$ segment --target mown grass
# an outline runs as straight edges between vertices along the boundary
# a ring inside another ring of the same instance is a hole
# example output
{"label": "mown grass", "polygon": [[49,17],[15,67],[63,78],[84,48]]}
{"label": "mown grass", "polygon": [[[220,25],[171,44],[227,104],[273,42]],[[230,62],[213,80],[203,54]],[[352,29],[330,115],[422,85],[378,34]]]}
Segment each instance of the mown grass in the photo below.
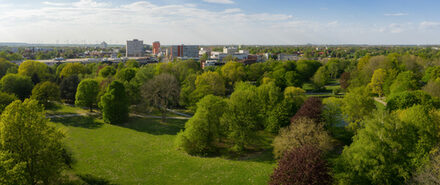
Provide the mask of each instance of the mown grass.
{"label": "mown grass", "polygon": [[54,115],[54,114],[58,115],[69,114],[73,114],[84,113],[88,112],[88,111],[79,107],[72,106],[59,103],[55,103],[46,109],[46,113],[50,115]]}
{"label": "mown grass", "polygon": [[[81,117],[77,118],[58,118],[51,121],[67,133],[66,144],[73,156],[74,160],[72,172],[84,181],[98,181],[107,184],[267,184],[270,175],[275,165],[274,161],[262,160],[268,156],[256,157],[251,155],[247,158],[232,160],[219,157],[206,158],[191,156],[175,149],[174,142],[177,132],[184,128],[185,120],[168,120],[164,123],[157,119],[132,118],[128,123],[118,126],[103,123],[100,119],[89,117]],[[268,155],[266,151],[263,155]]]}

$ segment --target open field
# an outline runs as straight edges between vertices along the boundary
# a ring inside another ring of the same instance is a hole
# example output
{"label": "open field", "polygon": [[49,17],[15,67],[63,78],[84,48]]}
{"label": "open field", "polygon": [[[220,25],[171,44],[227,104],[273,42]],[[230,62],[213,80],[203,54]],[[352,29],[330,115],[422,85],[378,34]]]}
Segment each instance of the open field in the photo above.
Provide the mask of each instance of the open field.
{"label": "open field", "polygon": [[244,160],[231,160],[218,157],[212,158],[193,157],[175,149],[174,144],[175,134],[184,127],[185,120],[168,120],[165,124],[156,119],[131,118],[129,122],[121,126],[105,124],[99,119],[91,117],[53,118],[52,120],[56,126],[66,131],[67,137],[66,142],[73,155],[74,161],[72,172],[87,182],[102,182],[114,184],[267,184],[270,175],[275,165],[272,159],[266,161],[251,157]]}

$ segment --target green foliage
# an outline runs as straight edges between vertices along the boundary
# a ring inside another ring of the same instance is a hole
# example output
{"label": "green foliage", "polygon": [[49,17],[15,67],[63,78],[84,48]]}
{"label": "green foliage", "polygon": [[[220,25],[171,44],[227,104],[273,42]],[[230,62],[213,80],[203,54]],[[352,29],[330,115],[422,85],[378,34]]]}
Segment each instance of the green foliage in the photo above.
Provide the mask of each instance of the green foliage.
{"label": "green foliage", "polygon": [[344,97],[342,101],[343,103],[341,108],[346,122],[349,123],[349,128],[355,132],[358,128],[363,128],[362,121],[365,117],[370,115],[375,108],[374,100],[370,96],[367,88],[355,88],[350,90]]}
{"label": "green foliage", "polygon": [[435,125],[440,121],[438,115],[421,106],[416,106],[409,109],[396,113],[389,114],[381,112],[376,113],[374,117],[366,121],[365,128],[360,129],[354,137],[353,143],[348,147],[345,148],[342,154],[337,161],[335,177],[339,180],[339,184],[405,184],[410,179],[412,172],[422,164],[427,161],[428,152],[438,143],[438,134],[439,128]]}
{"label": "green foliage", "polygon": [[274,139],[273,144],[274,148],[273,153],[276,158],[280,158],[287,151],[307,145],[310,145],[318,148],[323,151],[330,151],[333,147],[333,140],[330,135],[326,131],[321,123],[316,123],[313,119],[305,118],[301,118],[287,127],[281,129],[279,135]]}
{"label": "green foliage", "polygon": [[[278,125],[278,123],[269,123],[269,120],[267,119],[271,113],[271,112],[281,101],[283,97],[281,91],[281,89],[275,85],[276,84],[272,82],[272,83],[263,84],[259,86],[256,90],[257,95],[257,99],[261,102],[259,102],[261,114],[262,114],[261,117],[266,118],[264,123],[265,127],[266,128],[267,128],[273,132],[278,131],[275,129],[274,131],[274,125]],[[269,125],[273,125],[269,128],[268,127]]]}
{"label": "green foliage", "polygon": [[323,89],[330,79],[330,76],[327,70],[324,66],[321,66],[312,77],[312,81],[315,87],[315,89],[319,90]]}
{"label": "green foliage", "polygon": [[108,123],[115,124],[120,124],[124,123],[128,120],[129,114],[129,104],[128,99],[126,95],[124,84],[118,81],[113,81],[108,88],[105,94],[101,98],[99,105],[102,111],[103,116],[103,120]]}
{"label": "green foliage", "polygon": [[222,74],[226,80],[232,84],[239,81],[243,81],[245,77],[246,73],[245,74],[245,69],[242,63],[234,62],[227,62],[221,69]]}
{"label": "green foliage", "polygon": [[379,95],[379,97],[382,97],[384,94],[384,86],[383,88],[386,78],[387,74],[385,70],[383,69],[378,69],[376,70],[375,70],[373,75],[371,79],[371,81],[368,85],[372,92]]}
{"label": "green foliage", "polygon": [[324,105],[322,113],[322,117],[324,118],[325,124],[327,128],[330,127],[340,126],[343,121],[342,112],[341,108],[343,104],[343,103],[342,99],[333,97],[331,97],[323,100],[323,105]]}
{"label": "green foliage", "polygon": [[228,104],[227,109],[223,115],[221,121],[223,125],[227,125],[229,129],[229,133],[228,138],[233,142],[234,146],[232,150],[239,152],[243,151],[245,145],[252,142],[255,137],[255,131],[262,128],[262,124],[259,107],[260,107],[258,96],[256,92],[256,86],[248,85],[244,83],[240,83],[236,85],[235,91],[231,95],[227,102]]}
{"label": "green foliage", "polygon": [[35,86],[32,91],[32,95],[31,98],[36,100],[46,108],[50,106],[52,101],[59,101],[60,99],[60,90],[57,84],[47,81],[46,82],[40,83]]}
{"label": "green foliage", "polygon": [[106,66],[100,70],[99,71],[99,75],[105,78],[106,77],[111,76],[115,74],[116,74],[116,69],[114,67],[110,66]]}
{"label": "green foliage", "polygon": [[33,86],[31,78],[24,76],[16,74],[7,74],[0,80],[2,91],[15,94],[18,98],[22,99],[22,100],[29,97],[31,93]]}
{"label": "green foliage", "polygon": [[418,88],[417,80],[415,78],[414,73],[410,71],[408,71],[400,73],[394,81],[390,88],[390,91],[391,95],[394,94],[406,91],[410,91],[415,90]]}
{"label": "green foliage", "polygon": [[[191,109],[190,105],[191,106],[194,106],[195,104],[193,98],[191,95],[195,90],[195,83],[197,76],[194,74],[189,74],[191,75],[187,76],[185,80],[183,81],[180,93],[180,97],[179,104],[182,106],[184,106]],[[193,109],[195,109],[194,107]]]}
{"label": "green foliage", "polygon": [[10,62],[2,58],[0,58],[0,78],[1,78],[14,68],[15,68],[19,67],[17,65]]}
{"label": "green foliage", "polygon": [[4,108],[14,101],[18,99],[15,95],[3,92],[0,92],[0,113],[4,111],[2,110],[6,109]]}
{"label": "green foliage", "polygon": [[427,82],[431,80],[437,80],[435,79],[440,78],[440,66],[432,66],[434,67],[430,67],[425,70],[425,75],[424,75],[422,80],[425,82]]}
{"label": "green foliage", "polygon": [[[191,102],[190,106],[192,106],[202,98],[205,96],[210,94],[218,96],[224,96],[226,91],[225,82],[223,78],[216,72],[207,71],[200,75],[198,75],[195,81],[195,90],[190,94],[190,98]],[[190,82],[186,82],[188,83],[183,87],[190,88],[185,90],[189,90],[192,88]],[[192,79],[187,79],[190,80]]]}
{"label": "green foliage", "polygon": [[126,61],[125,66],[128,68],[139,68],[140,66],[139,62],[133,59],[130,59]]}
{"label": "green foliage", "polygon": [[79,76],[73,75],[70,76],[62,79],[62,80],[60,84],[61,99],[65,100],[68,103],[73,104],[75,101],[75,97],[78,85],[79,85],[80,81],[78,77]]}
{"label": "green foliage", "polygon": [[429,94],[434,97],[440,98],[440,78],[434,81],[432,80],[428,82],[429,83],[425,85],[425,86],[421,89],[425,92]]}
{"label": "green foliage", "polygon": [[62,69],[60,73],[60,78],[63,78],[68,77],[74,75],[78,75],[86,73],[87,71],[86,67],[82,64],[78,63],[67,63]]}
{"label": "green foliage", "polygon": [[27,76],[31,78],[33,83],[36,84],[40,82],[41,81],[45,81],[49,79],[50,77],[49,73],[48,72],[48,68],[46,64],[40,62],[28,60],[20,64],[20,65],[18,69],[18,74]]}
{"label": "green foliage", "polygon": [[224,109],[227,105],[225,101],[220,97],[209,95],[201,99],[197,104],[197,110],[195,114],[185,125],[185,130],[179,133],[176,139],[176,145],[185,151],[190,154],[197,155],[206,155],[215,151],[215,142],[218,142],[222,133],[221,133],[224,129],[220,123],[220,119],[223,114]]}
{"label": "green foliage", "polygon": [[[17,100],[7,106],[1,116],[0,127],[0,148],[6,152],[12,154],[11,158],[14,160],[19,169],[24,171],[23,177],[26,184],[56,184],[64,167],[63,148],[62,139],[64,138],[64,134],[49,125],[42,106],[38,105],[37,101],[28,99],[23,102]],[[20,167],[20,165],[25,165],[25,168]]]}
{"label": "green foliage", "polygon": [[126,82],[128,82],[135,77],[136,73],[136,68],[126,68],[119,70],[116,74],[116,78],[120,80],[122,82],[128,81]]}
{"label": "green foliage", "polygon": [[92,79],[87,79],[83,80],[79,83],[75,97],[75,105],[87,107],[92,111],[93,106],[97,104],[97,98],[99,91],[99,87],[98,82]]}
{"label": "green foliage", "polygon": [[391,111],[399,109],[405,109],[411,107],[415,105],[421,105],[429,107],[434,107],[438,108],[440,106],[440,102],[436,99],[434,99],[428,94],[424,92],[419,90],[420,91],[406,91],[399,93],[395,94],[387,99],[387,109]]}
{"label": "green foliage", "polygon": [[299,60],[296,64],[296,68],[298,72],[301,76],[303,80],[304,81],[308,81],[315,73],[321,65],[318,61],[308,60]]}
{"label": "green foliage", "polygon": [[17,162],[14,158],[16,158],[16,156],[14,157],[14,155],[4,151],[0,150],[0,184],[26,184],[25,175],[26,163],[24,162]]}

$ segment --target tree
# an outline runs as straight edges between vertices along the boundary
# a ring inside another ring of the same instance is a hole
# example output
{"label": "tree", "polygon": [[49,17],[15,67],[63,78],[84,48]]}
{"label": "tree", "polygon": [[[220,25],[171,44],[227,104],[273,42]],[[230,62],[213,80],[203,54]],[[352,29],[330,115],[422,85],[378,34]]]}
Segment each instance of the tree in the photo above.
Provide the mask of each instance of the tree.
{"label": "tree", "polygon": [[425,71],[425,75],[424,75],[422,80],[425,82],[427,82],[431,80],[435,80],[439,78],[440,78],[440,66],[434,66],[427,68]]}
{"label": "tree", "polygon": [[232,84],[239,81],[243,81],[246,74],[245,71],[245,69],[242,63],[234,62],[227,62],[221,69],[222,74],[225,78],[227,80]]}
{"label": "tree", "polygon": [[345,72],[341,74],[340,81],[340,85],[342,89],[347,89],[349,87],[350,83],[349,80],[350,82],[350,74],[349,72]]}
{"label": "tree", "polygon": [[317,61],[309,60],[298,60],[300,61],[296,62],[296,69],[303,79],[303,81],[308,81],[315,73],[321,65],[322,64]]}
{"label": "tree", "polygon": [[115,74],[116,74],[116,69],[114,67],[110,66],[106,66],[100,70],[99,71],[99,75],[105,78],[109,76],[111,76]]}
{"label": "tree", "polygon": [[185,130],[180,132],[177,137],[176,142],[177,147],[182,149],[190,154],[197,155],[206,155],[215,151],[215,142],[218,142],[222,133],[221,133],[224,129],[220,123],[220,119],[223,114],[224,109],[227,105],[223,98],[216,96],[212,95],[208,95],[201,99],[197,104],[197,110],[195,114],[185,125]]}
{"label": "tree", "polygon": [[422,106],[415,106],[409,109],[394,113],[378,112],[371,118],[366,121],[365,127],[360,129],[354,137],[353,142],[349,147],[345,147],[342,154],[336,162],[335,170],[336,174],[335,177],[339,180],[339,184],[407,184],[412,174],[412,172],[427,161],[429,154],[433,147],[437,146],[439,140],[438,131],[439,131],[438,124],[440,120],[438,113],[433,113],[432,110]]}
{"label": "tree", "polygon": [[399,93],[395,94],[388,98],[387,103],[387,109],[391,111],[399,109],[405,109],[411,107],[415,105],[420,105],[434,107],[438,108],[440,107],[440,103],[439,101],[434,99],[428,94],[424,92],[419,90],[420,91],[406,91]]}
{"label": "tree", "polygon": [[72,75],[65,78],[63,78],[60,84],[60,89],[61,99],[65,100],[68,103],[73,104],[75,101],[75,97],[78,85],[80,82],[80,81],[77,75]]}
{"label": "tree", "polygon": [[0,78],[1,78],[5,75],[6,75],[8,71],[13,68],[17,68],[18,67],[17,65],[6,60],[2,58],[0,58]]}
{"label": "tree", "polygon": [[271,185],[326,185],[332,183],[332,178],[330,174],[330,170],[327,163],[323,158],[322,153],[320,150],[313,146],[306,145],[301,147],[292,149],[285,154],[279,162],[277,167],[271,176],[269,183]]}
{"label": "tree", "polygon": [[80,106],[88,107],[91,113],[94,105],[96,105],[97,101],[97,96],[99,92],[99,87],[98,82],[92,79],[86,79],[84,80],[83,80],[79,83],[75,97],[75,105]]}
{"label": "tree", "polygon": [[14,159],[13,155],[7,152],[0,150],[0,184],[26,184],[26,181],[24,177],[25,175],[26,163],[22,162],[18,162]]}
{"label": "tree", "polygon": [[240,152],[244,149],[245,145],[251,143],[255,137],[255,131],[262,127],[262,120],[260,116],[259,103],[258,97],[256,93],[256,87],[254,86],[243,83],[240,83],[236,85],[235,91],[231,95],[227,102],[228,104],[227,109],[223,115],[221,120],[223,125],[227,125],[229,129],[229,133],[228,138],[232,141],[234,145],[232,150]]}
{"label": "tree", "polygon": [[118,81],[113,81],[108,88],[105,94],[101,98],[99,105],[102,111],[103,116],[103,120],[108,123],[115,124],[121,124],[127,121],[129,116],[129,104],[128,99],[126,95],[124,84]]}
{"label": "tree", "polygon": [[439,150],[440,149],[436,148],[430,153],[432,153],[430,157],[429,163],[425,164],[419,171],[414,174],[413,178],[410,184],[423,185],[435,185],[440,184],[440,155]]}
{"label": "tree", "polygon": [[0,144],[2,151],[12,154],[11,158],[19,165],[24,165],[24,184],[56,184],[65,165],[63,155],[63,145],[62,141],[64,134],[52,127],[48,125],[48,119],[47,119],[42,106],[38,105],[37,101],[28,99],[23,102],[17,100],[7,106],[1,116],[0,127]]}
{"label": "tree", "polygon": [[126,81],[128,82],[135,77],[136,73],[136,69],[134,68],[126,68],[119,70],[116,74],[117,79],[118,79],[123,82]]}
{"label": "tree", "polygon": [[48,79],[49,78],[48,69],[47,65],[43,63],[35,61],[28,60],[20,64],[19,68],[18,69],[18,74],[27,76],[31,78],[33,83],[36,84],[40,82],[40,81],[44,81]]}
{"label": "tree", "polygon": [[40,83],[35,86],[32,91],[32,94],[31,98],[36,100],[45,107],[48,108],[46,107],[50,106],[51,101],[59,101],[60,99],[60,91],[59,87],[55,83],[47,81],[46,82]]}
{"label": "tree", "polygon": [[361,125],[363,118],[371,114],[376,107],[373,100],[370,96],[367,88],[357,87],[359,88],[354,88],[349,91],[344,97],[342,101],[343,103],[341,109],[347,123],[349,123],[349,127],[354,131],[363,126]]}
{"label": "tree", "polygon": [[180,91],[179,84],[176,78],[172,75],[164,73],[157,76],[150,80],[141,87],[141,95],[145,100],[147,104],[152,106],[158,109],[162,114],[162,121],[165,121],[167,109],[177,104],[178,103]]}
{"label": "tree", "polygon": [[317,122],[321,122],[322,120],[321,113],[322,115],[322,100],[318,98],[314,97],[311,97],[307,99],[301,107],[291,119],[291,121],[292,123],[301,118],[303,118],[303,117],[312,119]]}
{"label": "tree", "polygon": [[29,97],[31,93],[33,86],[31,79],[29,77],[16,74],[6,74],[0,81],[1,81],[1,85],[2,91],[15,94],[19,98],[23,100],[24,99]]}
{"label": "tree", "polygon": [[322,116],[325,122],[325,126],[326,124],[327,128],[330,127],[340,126],[343,121],[342,111],[341,108],[343,103],[341,99],[333,97],[331,97],[323,100],[323,107]]}
{"label": "tree", "polygon": [[3,92],[0,92],[0,113],[4,111],[2,110],[6,109],[4,108],[14,101],[18,99],[15,95]]}
{"label": "tree", "polygon": [[383,69],[377,69],[376,71],[375,69],[373,76],[372,76],[370,84],[368,86],[371,88],[372,92],[378,94],[380,98],[381,97],[384,95],[384,91],[383,86],[385,82],[386,76],[387,75],[385,70]]}
{"label": "tree", "polygon": [[427,83],[429,84],[427,84],[422,88],[424,92],[428,93],[429,94],[434,97],[440,98],[440,78],[434,81],[432,81],[432,80]]}
{"label": "tree", "polygon": [[312,119],[303,117],[297,120],[293,123],[287,127],[281,129],[279,135],[274,139],[273,143],[274,149],[273,153],[276,158],[280,158],[285,152],[306,145],[311,145],[318,148],[323,151],[330,151],[333,147],[333,142],[331,137],[324,128],[322,123],[317,123]]}
{"label": "tree", "polygon": [[392,84],[390,88],[390,94],[400,93],[400,92],[416,90],[418,87],[417,80],[416,80],[413,72],[409,71],[406,71],[399,74]]}
{"label": "tree", "polygon": [[139,62],[133,59],[128,59],[130,60],[127,60],[125,64],[127,66],[125,67],[132,68],[139,68],[140,66]]}
{"label": "tree", "polygon": [[[276,86],[274,82],[271,83],[263,84],[259,86],[256,90],[257,95],[257,99],[261,101],[260,102],[259,104],[261,108],[260,112],[261,112],[263,118],[267,118],[266,119],[264,124],[266,129],[269,125],[277,125],[277,123],[275,123],[269,124],[268,119],[267,119],[269,116],[271,112],[276,106],[279,102],[280,103],[283,97],[281,91],[281,89]],[[272,126],[268,130],[274,131]]]}
{"label": "tree", "polygon": [[317,90],[319,90],[323,89],[328,82],[330,77],[328,73],[326,68],[323,66],[319,68],[313,76],[312,79],[314,85]]}
{"label": "tree", "polygon": [[68,77],[74,75],[78,75],[86,73],[87,71],[86,67],[82,64],[78,63],[67,63],[62,69],[60,73],[60,78],[63,78]]}
{"label": "tree", "polygon": [[195,87],[194,86],[195,90],[190,91],[193,87],[191,86],[193,82],[191,81],[193,77],[188,76],[188,81],[185,81],[181,91],[185,91],[181,93],[187,93],[189,94],[187,98],[189,103],[190,104],[188,104],[190,108],[195,110],[195,105],[199,100],[205,96],[210,94],[218,96],[224,96],[226,91],[225,82],[223,78],[216,72],[207,71],[197,76],[194,83]]}

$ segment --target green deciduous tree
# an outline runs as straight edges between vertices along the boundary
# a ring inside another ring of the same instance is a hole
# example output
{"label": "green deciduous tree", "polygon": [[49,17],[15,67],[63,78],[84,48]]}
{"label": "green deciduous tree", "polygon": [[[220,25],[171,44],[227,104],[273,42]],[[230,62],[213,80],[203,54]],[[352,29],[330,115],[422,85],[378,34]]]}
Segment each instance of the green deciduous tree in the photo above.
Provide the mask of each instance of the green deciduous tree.
{"label": "green deciduous tree", "polygon": [[384,90],[383,86],[385,82],[387,73],[386,72],[384,69],[379,69],[375,70],[373,75],[371,79],[371,81],[368,85],[372,91],[374,93],[379,95],[379,97],[382,97],[384,94]]}
{"label": "green deciduous tree", "polygon": [[67,63],[62,69],[60,73],[60,78],[63,78],[68,77],[74,75],[78,75],[86,73],[87,71],[86,67],[82,64],[78,63]]}
{"label": "green deciduous tree", "polygon": [[429,81],[426,85],[421,89],[425,92],[429,94],[434,97],[440,98],[440,78],[434,81],[434,80]]}
{"label": "green deciduous tree", "polygon": [[319,90],[323,89],[328,82],[329,82],[330,78],[330,76],[325,66],[323,66],[319,68],[313,76],[312,79],[312,81],[315,87],[315,89]]}
{"label": "green deciduous tree", "polygon": [[399,109],[405,109],[411,107],[415,105],[421,105],[426,106],[435,107],[439,108],[440,104],[438,100],[434,99],[428,94],[424,92],[419,90],[420,91],[406,91],[392,95],[387,100],[387,109],[391,111]]}
{"label": "green deciduous tree", "polygon": [[14,101],[18,99],[15,95],[3,92],[0,92],[0,114],[4,109],[4,108]]}
{"label": "green deciduous tree", "polygon": [[78,85],[79,85],[80,81],[77,75],[72,75],[70,76],[62,79],[62,80],[60,84],[61,99],[65,100],[68,103],[73,104],[75,101],[75,97]]}
{"label": "green deciduous tree", "polygon": [[114,67],[110,66],[106,66],[100,70],[99,71],[99,75],[103,77],[106,77],[111,76],[115,74],[116,74],[116,69]]}
{"label": "green deciduous tree", "polygon": [[418,87],[417,81],[415,77],[413,72],[409,71],[407,71],[399,74],[392,84],[390,88],[390,94],[400,93],[400,92],[416,90]]}
{"label": "green deciduous tree", "polygon": [[24,99],[29,97],[31,93],[33,86],[31,78],[24,76],[16,74],[7,74],[0,80],[1,82],[1,87],[4,92],[12,93],[16,95],[17,95],[17,97],[23,100]]}
{"label": "green deciduous tree", "polygon": [[1,116],[0,125],[0,145],[2,150],[12,155],[11,157],[16,163],[16,165],[24,165],[23,174],[25,184],[56,184],[65,165],[63,155],[63,146],[62,141],[64,134],[52,127],[48,125],[48,121],[41,105],[38,104],[37,101],[28,99],[23,102],[17,100],[7,106]]}
{"label": "green deciduous tree", "polygon": [[208,95],[201,99],[197,104],[197,110],[195,114],[185,125],[185,130],[180,132],[177,137],[176,142],[177,146],[185,151],[190,154],[197,155],[205,155],[215,151],[215,142],[219,142],[221,134],[224,129],[220,123],[220,119],[227,105],[223,98],[211,95]]}
{"label": "green deciduous tree", "polygon": [[2,58],[0,58],[0,78],[7,74],[7,72],[11,70],[13,68],[18,68],[18,66],[17,65],[6,60]]}
{"label": "green deciduous tree", "polygon": [[40,83],[35,86],[32,91],[32,94],[31,98],[36,100],[45,107],[48,108],[46,107],[50,106],[51,101],[59,101],[60,99],[60,91],[59,87],[55,83],[47,81],[46,82]]}
{"label": "green deciduous tree", "polygon": [[254,86],[243,83],[240,83],[236,85],[235,91],[231,95],[229,100],[227,101],[228,103],[227,109],[223,115],[222,120],[222,124],[229,126],[229,133],[228,137],[234,144],[233,150],[239,152],[243,150],[246,144],[251,143],[255,137],[255,131],[262,127],[262,120],[260,116],[260,110],[258,109],[260,105],[256,91],[256,87]]}
{"label": "green deciduous tree", "polygon": [[75,98],[75,103],[77,106],[81,106],[88,107],[91,112],[93,107],[97,104],[97,98],[99,91],[99,87],[98,82],[92,79],[85,79],[80,82],[78,86]]}
{"label": "green deciduous tree", "polygon": [[128,82],[135,77],[136,73],[136,68],[126,68],[119,70],[116,74],[117,79],[118,79],[123,82],[125,81],[129,81]]}
{"label": "green deciduous tree", "polygon": [[113,81],[108,88],[105,94],[101,98],[99,105],[102,111],[103,116],[103,120],[108,123],[115,124],[121,124],[127,121],[129,116],[129,103],[128,99],[126,95],[124,84],[118,81]]}
{"label": "green deciduous tree", "polygon": [[354,131],[362,127],[362,121],[364,117],[370,115],[375,108],[376,107],[374,103],[374,101],[372,97],[370,97],[368,89],[366,88],[358,87],[360,88],[354,88],[349,91],[344,97],[342,101],[343,101],[342,107],[342,113],[344,114],[345,120],[349,125],[350,129],[354,130]]}
{"label": "green deciduous tree", "polygon": [[19,68],[18,69],[18,74],[27,76],[31,78],[33,83],[36,84],[42,81],[48,80],[50,77],[49,73],[48,72],[48,68],[46,64],[40,62],[28,60],[20,64]]}
{"label": "green deciduous tree", "polygon": [[227,62],[221,69],[222,74],[225,78],[226,80],[232,84],[239,81],[243,81],[245,77],[246,73],[245,74],[245,69],[242,63],[234,62]]}

